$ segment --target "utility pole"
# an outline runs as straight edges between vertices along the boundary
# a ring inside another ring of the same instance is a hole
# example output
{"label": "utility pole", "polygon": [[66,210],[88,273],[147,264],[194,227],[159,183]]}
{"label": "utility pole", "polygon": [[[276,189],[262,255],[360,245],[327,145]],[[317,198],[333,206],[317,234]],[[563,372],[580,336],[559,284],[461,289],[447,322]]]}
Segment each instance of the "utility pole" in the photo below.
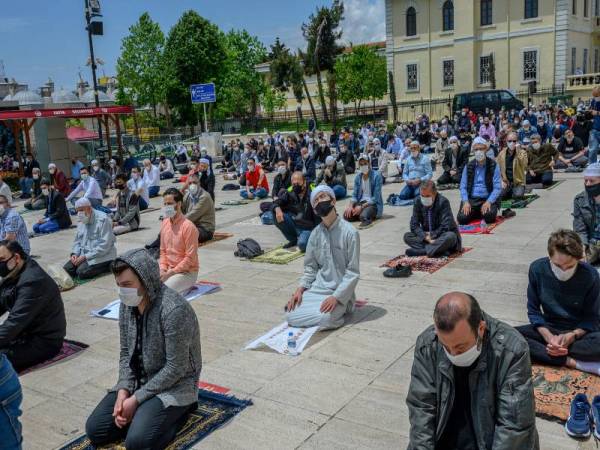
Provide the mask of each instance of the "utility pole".
{"label": "utility pole", "polygon": [[[98,87],[96,73],[97,66],[94,54],[92,34],[91,20],[92,16],[89,0],[84,0],[85,13],[86,23],[86,29],[88,33],[89,48],[90,54],[92,74],[95,103],[96,108],[100,106],[99,102]],[[99,116],[98,119],[98,131],[100,146],[103,146],[102,124]]]}

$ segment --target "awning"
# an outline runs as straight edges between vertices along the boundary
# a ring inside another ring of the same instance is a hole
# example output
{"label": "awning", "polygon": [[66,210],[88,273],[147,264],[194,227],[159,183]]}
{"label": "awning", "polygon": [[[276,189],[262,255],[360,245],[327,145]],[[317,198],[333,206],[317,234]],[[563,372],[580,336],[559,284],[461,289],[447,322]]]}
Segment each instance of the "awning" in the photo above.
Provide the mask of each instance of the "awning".
{"label": "awning", "polygon": [[75,118],[100,116],[108,114],[133,114],[135,109],[131,106],[110,106],[106,107],[73,108],[55,109],[42,109],[22,110],[0,111],[0,120],[15,120],[24,119],[47,118],[59,117],[62,118]]}
{"label": "awning", "polygon": [[72,126],[74,127],[68,127],[66,131],[67,138],[72,141],[78,141],[93,140],[98,139],[98,133],[94,131],[87,129],[83,127],[78,127]]}

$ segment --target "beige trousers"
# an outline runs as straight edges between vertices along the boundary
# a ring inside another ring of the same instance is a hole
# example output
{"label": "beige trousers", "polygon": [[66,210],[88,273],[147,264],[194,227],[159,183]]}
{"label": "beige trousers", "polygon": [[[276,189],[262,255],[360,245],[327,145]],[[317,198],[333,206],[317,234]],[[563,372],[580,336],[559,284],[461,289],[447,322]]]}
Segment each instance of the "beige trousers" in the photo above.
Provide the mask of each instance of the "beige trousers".
{"label": "beige trousers", "polygon": [[183,295],[187,291],[196,283],[197,279],[197,272],[193,273],[182,273],[176,274],[172,276],[165,281],[165,285],[178,292]]}

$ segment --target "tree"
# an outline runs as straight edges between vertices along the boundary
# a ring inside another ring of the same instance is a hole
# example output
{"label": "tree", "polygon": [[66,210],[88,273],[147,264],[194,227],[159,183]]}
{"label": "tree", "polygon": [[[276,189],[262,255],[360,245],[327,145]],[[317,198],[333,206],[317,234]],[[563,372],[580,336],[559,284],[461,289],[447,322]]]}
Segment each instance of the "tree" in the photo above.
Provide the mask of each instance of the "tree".
{"label": "tree", "polygon": [[[164,53],[166,66],[169,72],[169,82],[167,86],[167,95],[168,101],[177,114],[179,122],[190,124],[196,121],[194,110],[190,99],[189,86],[198,83],[214,82],[218,84],[222,77],[224,64],[227,59],[225,37],[218,27],[191,10],[184,13],[177,23],[172,27],[167,38]],[[220,95],[217,90],[217,101]]]}
{"label": "tree", "polygon": [[148,13],[143,13],[136,23],[129,28],[129,35],[123,38],[121,45],[121,54],[117,62],[117,78],[118,84],[117,101],[122,104],[148,105],[152,106],[154,117],[157,118],[157,105],[165,101],[166,93],[163,72],[163,50],[165,42],[165,37],[159,25],[151,19]]}
{"label": "tree", "polygon": [[395,87],[393,74],[392,70],[388,72],[389,88],[389,94],[393,112],[393,118],[394,122],[397,122],[398,118],[398,108],[395,90]]}
{"label": "tree", "polygon": [[342,49],[337,42],[342,37],[342,31],[338,29],[340,24],[343,19],[344,7],[343,1],[339,0],[334,0],[331,8],[323,7],[318,7],[315,14],[311,14],[307,23],[303,23],[302,28],[302,32],[307,44],[306,57],[304,58],[305,66],[308,75],[316,74],[320,101],[325,121],[329,121],[321,77],[321,71],[333,71],[336,58]]}
{"label": "tree", "polygon": [[268,113],[270,119],[272,119],[275,111],[284,108],[286,104],[286,95],[279,90],[271,86],[267,86],[261,96],[260,101],[264,111]]}
{"label": "tree", "polygon": [[374,49],[364,45],[353,47],[351,52],[343,55],[338,58],[335,64],[335,71],[337,78],[337,92],[343,103],[348,103],[353,102],[355,106],[356,115],[363,100],[372,99],[375,106],[375,100],[383,97],[387,91],[387,85],[386,62],[384,57],[378,55]]}

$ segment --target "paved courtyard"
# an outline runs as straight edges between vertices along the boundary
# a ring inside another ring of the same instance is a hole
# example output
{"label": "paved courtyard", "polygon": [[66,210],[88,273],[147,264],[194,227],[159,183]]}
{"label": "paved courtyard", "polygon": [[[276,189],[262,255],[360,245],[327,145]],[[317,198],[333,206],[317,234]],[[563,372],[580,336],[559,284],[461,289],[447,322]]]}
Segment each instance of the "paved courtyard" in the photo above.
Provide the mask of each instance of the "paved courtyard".
{"label": "paved courtyard", "polygon": [[[514,325],[526,323],[526,293],[528,264],[544,254],[549,233],[558,227],[571,227],[572,199],[584,187],[580,175],[557,174],[565,183],[541,194],[541,198],[488,235],[464,237],[464,245],[474,249],[434,274],[415,273],[409,279],[391,280],[383,278],[380,263],[403,252],[402,236],[408,229],[411,207],[385,207],[386,219],[374,227],[361,232],[361,275],[357,295],[368,300],[368,305],[356,311],[350,323],[336,331],[316,334],[301,357],[288,357],[269,351],[242,351],[244,345],[283,321],[283,306],[296,287],[302,268],[302,259],[282,266],[242,261],[232,255],[238,238],[253,237],[266,249],[284,242],[276,227],[244,223],[257,216],[258,202],[217,211],[217,230],[234,233],[235,237],[200,248],[200,279],[222,283],[223,290],[190,303],[200,320],[203,360],[201,380],[230,388],[237,397],[251,398],[254,403],[225,426],[209,435],[198,447],[214,449],[336,449],[357,448],[390,449],[406,447],[409,425],[405,399],[409,385],[413,346],[417,335],[431,323],[432,308],[439,295],[454,289],[473,293],[487,313]],[[91,347],[67,362],[21,376],[24,394],[23,417],[25,449],[54,449],[83,433],[86,418],[108,388],[116,382],[118,358],[118,322],[89,317],[89,312],[117,298],[114,279],[108,275],[63,294],[68,323],[67,338],[87,343]],[[63,264],[69,255],[74,229],[32,239],[32,252],[41,264]],[[579,443],[567,437],[561,425],[538,419],[542,449],[591,449],[594,442]],[[117,238],[118,252],[141,246],[157,235],[160,210],[142,215],[143,230]],[[222,180],[218,180],[217,203],[237,197],[237,192],[221,192]],[[459,201],[458,191],[445,191],[456,214]],[[384,195],[400,190],[401,184],[385,184]],[[24,214],[29,227],[42,213]],[[160,206],[161,198],[152,199],[152,206]],[[340,202],[338,212],[347,204]]]}

